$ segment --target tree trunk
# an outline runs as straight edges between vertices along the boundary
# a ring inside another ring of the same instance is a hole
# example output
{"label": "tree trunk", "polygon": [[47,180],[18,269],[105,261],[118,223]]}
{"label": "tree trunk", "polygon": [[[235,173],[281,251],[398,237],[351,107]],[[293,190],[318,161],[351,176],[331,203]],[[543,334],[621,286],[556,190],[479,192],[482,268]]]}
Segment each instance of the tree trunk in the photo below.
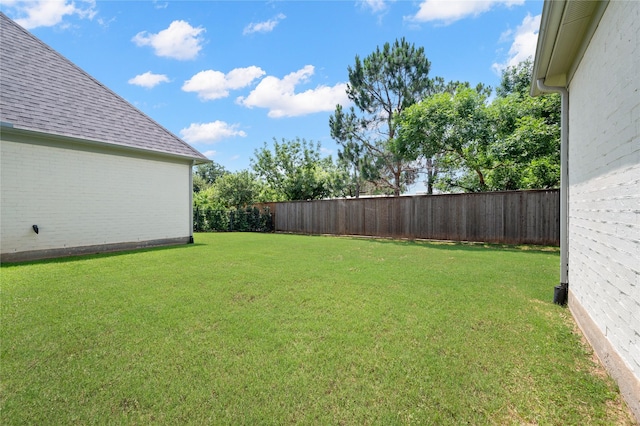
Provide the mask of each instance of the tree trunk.
{"label": "tree trunk", "polygon": [[476,172],[479,178],[480,187],[480,191],[486,191],[487,187],[485,181],[482,171],[480,169],[476,169]]}
{"label": "tree trunk", "polygon": [[433,158],[427,158],[426,162],[427,178],[427,194],[432,196],[433,192],[433,184],[435,179],[436,173],[435,162]]}

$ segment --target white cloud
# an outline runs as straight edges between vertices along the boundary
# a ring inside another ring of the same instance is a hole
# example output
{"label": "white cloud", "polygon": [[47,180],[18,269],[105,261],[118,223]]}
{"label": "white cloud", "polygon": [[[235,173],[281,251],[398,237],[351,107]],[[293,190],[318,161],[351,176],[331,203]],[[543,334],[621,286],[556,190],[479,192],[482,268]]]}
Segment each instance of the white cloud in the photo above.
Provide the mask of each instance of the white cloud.
{"label": "white cloud", "polygon": [[341,83],[331,86],[321,86],[299,93],[295,93],[295,89],[298,84],[307,82],[314,73],[314,68],[311,64],[303,68],[287,75],[281,79],[271,76],[265,77],[247,97],[238,97],[236,102],[249,108],[258,107],[269,109],[268,116],[274,118],[299,116],[324,111],[334,111],[336,104],[345,104],[349,102],[346,92],[347,84]]}
{"label": "white cloud", "polygon": [[264,22],[255,23],[251,23],[245,27],[243,31],[243,35],[251,34],[256,32],[265,33],[273,31],[276,26],[283,20],[287,17],[281,13],[273,18]]}
{"label": "white cloud", "polygon": [[383,0],[361,0],[359,3],[361,4],[363,8],[370,9],[372,13],[377,13],[385,11],[387,8],[387,3]]}
{"label": "white cloud", "polygon": [[498,75],[507,67],[514,66],[530,57],[534,57],[537,44],[538,34],[540,26],[541,15],[531,16],[529,13],[523,20],[521,24],[515,31],[507,31],[501,35],[501,41],[513,41],[509,50],[509,57],[502,63],[495,63],[491,66]]}
{"label": "white cloud", "polygon": [[155,34],[144,31],[140,32],[131,39],[138,46],[152,46],[158,56],[171,58],[181,60],[187,60],[194,59],[198,54],[202,47],[203,39],[200,34],[206,30],[201,27],[194,28],[187,22],[180,20],[176,20],[171,23],[168,28],[161,31]]}
{"label": "white cloud", "polygon": [[153,0],[154,7],[157,9],[165,9],[168,7],[169,3],[167,2],[161,2],[158,0]]}
{"label": "white cloud", "polygon": [[501,33],[498,43],[503,43],[510,42],[513,38],[514,30],[512,29],[507,29],[507,30],[502,33]]}
{"label": "white cloud", "polygon": [[247,135],[244,131],[238,130],[239,124],[230,124],[217,120],[209,123],[193,123],[187,128],[182,129],[180,132],[182,139],[189,143],[198,143],[211,144],[226,138],[235,137],[246,137]]}
{"label": "white cloud", "polygon": [[100,16],[97,20],[98,24],[104,28],[109,28],[110,24],[116,21],[116,17],[113,17],[109,19],[105,19],[101,17]]}
{"label": "white cloud", "polygon": [[428,22],[433,21],[440,22],[447,25],[470,16],[477,16],[490,10],[497,5],[505,5],[509,7],[516,5],[523,5],[525,0],[424,0],[421,4],[418,12],[410,19],[421,22]]}
{"label": "white cloud", "polygon": [[331,155],[333,154],[333,150],[326,148],[321,146],[320,148],[320,152],[323,154],[327,155]]}
{"label": "white cloud", "polygon": [[63,21],[64,16],[71,15],[76,15],[81,18],[93,19],[97,12],[95,9],[95,0],[82,1],[77,3],[69,0],[32,0],[26,1],[4,0],[4,5],[15,10],[16,14],[23,17],[14,19],[17,23],[27,29],[31,29],[39,27],[46,27],[58,25]]}
{"label": "white cloud", "polygon": [[137,75],[134,77],[128,80],[128,84],[136,85],[147,88],[152,88],[161,83],[170,81],[166,75],[162,74],[154,74],[149,71],[145,73]]}
{"label": "white cloud", "polygon": [[203,155],[208,158],[211,159],[217,155],[217,151],[213,150],[210,150],[203,152]]}
{"label": "white cloud", "polygon": [[229,96],[229,90],[236,90],[248,86],[256,79],[263,76],[266,73],[261,68],[254,66],[243,68],[238,68],[234,69],[225,75],[221,71],[209,70],[201,71],[185,82],[181,89],[186,92],[196,92],[201,100],[212,100]]}

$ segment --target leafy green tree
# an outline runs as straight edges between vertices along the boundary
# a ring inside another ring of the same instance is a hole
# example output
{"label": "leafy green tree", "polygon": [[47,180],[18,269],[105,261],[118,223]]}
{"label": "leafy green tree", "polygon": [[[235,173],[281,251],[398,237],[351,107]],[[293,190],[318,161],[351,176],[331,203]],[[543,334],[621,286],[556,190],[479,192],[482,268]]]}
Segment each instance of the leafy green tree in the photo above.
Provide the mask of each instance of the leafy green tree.
{"label": "leafy green tree", "polygon": [[508,68],[503,72],[501,83],[497,90],[498,97],[492,102],[490,109],[495,135],[495,141],[491,149],[494,165],[488,176],[489,185],[495,189],[525,189],[558,187],[560,177],[560,97],[555,93],[533,98],[529,95],[532,67],[532,60],[526,60],[516,66]]}
{"label": "leafy green tree", "polygon": [[196,174],[194,169],[193,177],[192,175],[193,185],[193,190],[194,194],[197,194],[207,189],[210,185],[200,176]]}
{"label": "leafy green tree", "polygon": [[355,106],[346,111],[341,105],[337,105],[334,113],[329,120],[331,135],[341,146],[340,157],[349,164],[356,183],[356,197],[363,181],[368,180],[392,191],[394,195],[398,195],[415,180],[416,172],[414,165],[393,150],[393,141],[396,135],[396,125],[392,117],[432,92],[434,87],[433,81],[428,78],[430,64],[422,47],[417,48],[403,38],[391,44],[387,43],[362,60],[356,55],[354,67],[348,66],[349,81],[346,93]]}
{"label": "leafy green tree", "polygon": [[212,196],[217,199],[216,204],[229,208],[243,208],[251,205],[258,201],[260,190],[260,183],[250,171],[243,170],[238,172],[225,174],[217,179],[213,186],[214,190]]}
{"label": "leafy green tree", "polygon": [[516,189],[547,188],[556,187],[559,183],[560,162],[559,153],[560,136],[559,121],[555,121],[553,112],[549,117],[542,116],[540,109],[554,108],[557,98],[547,97],[543,100],[529,98],[521,98],[513,94],[503,98],[496,99],[491,106],[496,135],[490,154],[493,158],[494,166],[489,175],[488,179],[492,188],[509,190]]}
{"label": "leafy green tree", "polygon": [[461,191],[471,192],[491,190],[506,190],[556,187],[559,182],[559,149],[560,99],[556,94],[533,98],[529,96],[529,83],[531,76],[531,61],[526,61],[505,71],[496,98],[489,104],[487,100],[491,89],[480,85],[473,89],[467,84],[460,85],[453,93],[448,87],[445,92],[428,97],[396,116],[399,129],[395,150],[405,157],[431,160],[438,176],[432,176],[436,187],[443,191]]}
{"label": "leafy green tree", "polygon": [[400,127],[395,149],[407,158],[416,158],[421,157],[429,159],[437,157],[439,178],[436,184],[441,190],[448,191],[463,190],[469,192],[481,191],[488,189],[485,177],[486,170],[490,165],[488,150],[491,143],[491,133],[486,103],[486,94],[461,84],[454,93],[446,92],[430,96],[421,102],[410,107],[398,118],[397,122]]}
{"label": "leafy green tree", "polygon": [[369,155],[364,151],[362,146],[357,144],[349,143],[342,145],[342,149],[338,153],[338,162],[340,166],[345,172],[344,180],[345,178],[344,188],[345,196],[359,198],[360,194],[366,191],[366,183],[372,179],[375,174],[374,166]]}
{"label": "leafy green tree", "polygon": [[339,194],[342,188],[338,187],[343,183],[341,172],[330,157],[322,157],[320,151],[320,144],[311,142],[298,138],[288,141],[283,139],[280,144],[274,137],[273,149],[269,148],[265,141],[263,148],[255,150],[254,157],[251,161],[253,170],[272,190],[273,201],[308,200],[325,198]]}
{"label": "leafy green tree", "polygon": [[211,205],[211,199],[212,187],[209,186],[196,192],[194,189],[193,198],[193,204],[195,208],[207,207]]}
{"label": "leafy green tree", "polygon": [[221,165],[213,161],[212,162],[196,166],[193,172],[194,191],[197,192],[210,186],[213,185],[218,178],[228,173],[228,171]]}
{"label": "leafy green tree", "polygon": [[531,83],[533,63],[530,57],[514,66],[506,68],[502,73],[500,85],[496,89],[496,93],[498,97],[505,97],[511,94],[519,94],[524,96],[528,96],[529,90]]}
{"label": "leafy green tree", "polygon": [[194,206],[223,210],[234,209],[241,209],[252,205],[258,202],[267,201],[272,199],[270,190],[249,170],[243,170],[236,172],[228,172],[216,179],[214,183],[203,190],[194,194]]}
{"label": "leafy green tree", "polygon": [[[423,161],[421,169],[425,176],[425,182],[428,194],[432,194],[438,178],[444,171],[442,165],[444,159],[442,153],[437,152],[429,156],[422,157]],[[445,84],[444,79],[437,77],[434,80],[434,93],[448,93],[452,95],[463,88],[471,89],[470,82],[451,81]],[[476,92],[487,98],[491,96],[493,89],[489,86],[479,83],[475,88]],[[441,175],[441,180],[445,179]]]}

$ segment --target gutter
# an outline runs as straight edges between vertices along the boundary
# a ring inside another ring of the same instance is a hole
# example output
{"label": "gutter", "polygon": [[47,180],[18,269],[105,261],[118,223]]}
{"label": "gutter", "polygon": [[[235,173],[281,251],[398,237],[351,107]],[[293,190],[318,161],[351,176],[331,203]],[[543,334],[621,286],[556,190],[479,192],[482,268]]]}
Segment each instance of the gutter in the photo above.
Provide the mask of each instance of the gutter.
{"label": "gutter", "polygon": [[552,86],[545,86],[543,77],[536,81],[538,90],[542,92],[561,93],[561,156],[560,189],[560,244],[561,260],[560,285],[555,287],[554,296],[554,303],[561,305],[566,305],[568,297],[568,289],[569,285],[568,278],[568,202],[569,198],[568,185],[568,172],[569,118],[569,94],[566,87]]}
{"label": "gutter", "polygon": [[189,228],[189,244],[194,244],[194,238],[193,234],[194,224],[193,215],[194,211],[193,200],[193,169],[196,165],[196,161],[193,160],[189,169]]}

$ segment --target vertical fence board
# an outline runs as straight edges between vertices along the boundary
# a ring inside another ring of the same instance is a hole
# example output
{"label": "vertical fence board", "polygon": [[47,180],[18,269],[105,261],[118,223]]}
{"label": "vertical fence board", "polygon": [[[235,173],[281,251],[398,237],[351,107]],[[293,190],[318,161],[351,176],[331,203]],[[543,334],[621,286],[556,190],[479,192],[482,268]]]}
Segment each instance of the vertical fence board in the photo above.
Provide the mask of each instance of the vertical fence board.
{"label": "vertical fence board", "polygon": [[534,244],[559,245],[559,190],[534,190],[529,191],[512,191],[485,193],[408,196],[271,203],[260,204],[261,208],[268,207],[272,213],[275,231],[311,234],[361,235],[386,237],[465,241],[478,241],[515,244]]}

